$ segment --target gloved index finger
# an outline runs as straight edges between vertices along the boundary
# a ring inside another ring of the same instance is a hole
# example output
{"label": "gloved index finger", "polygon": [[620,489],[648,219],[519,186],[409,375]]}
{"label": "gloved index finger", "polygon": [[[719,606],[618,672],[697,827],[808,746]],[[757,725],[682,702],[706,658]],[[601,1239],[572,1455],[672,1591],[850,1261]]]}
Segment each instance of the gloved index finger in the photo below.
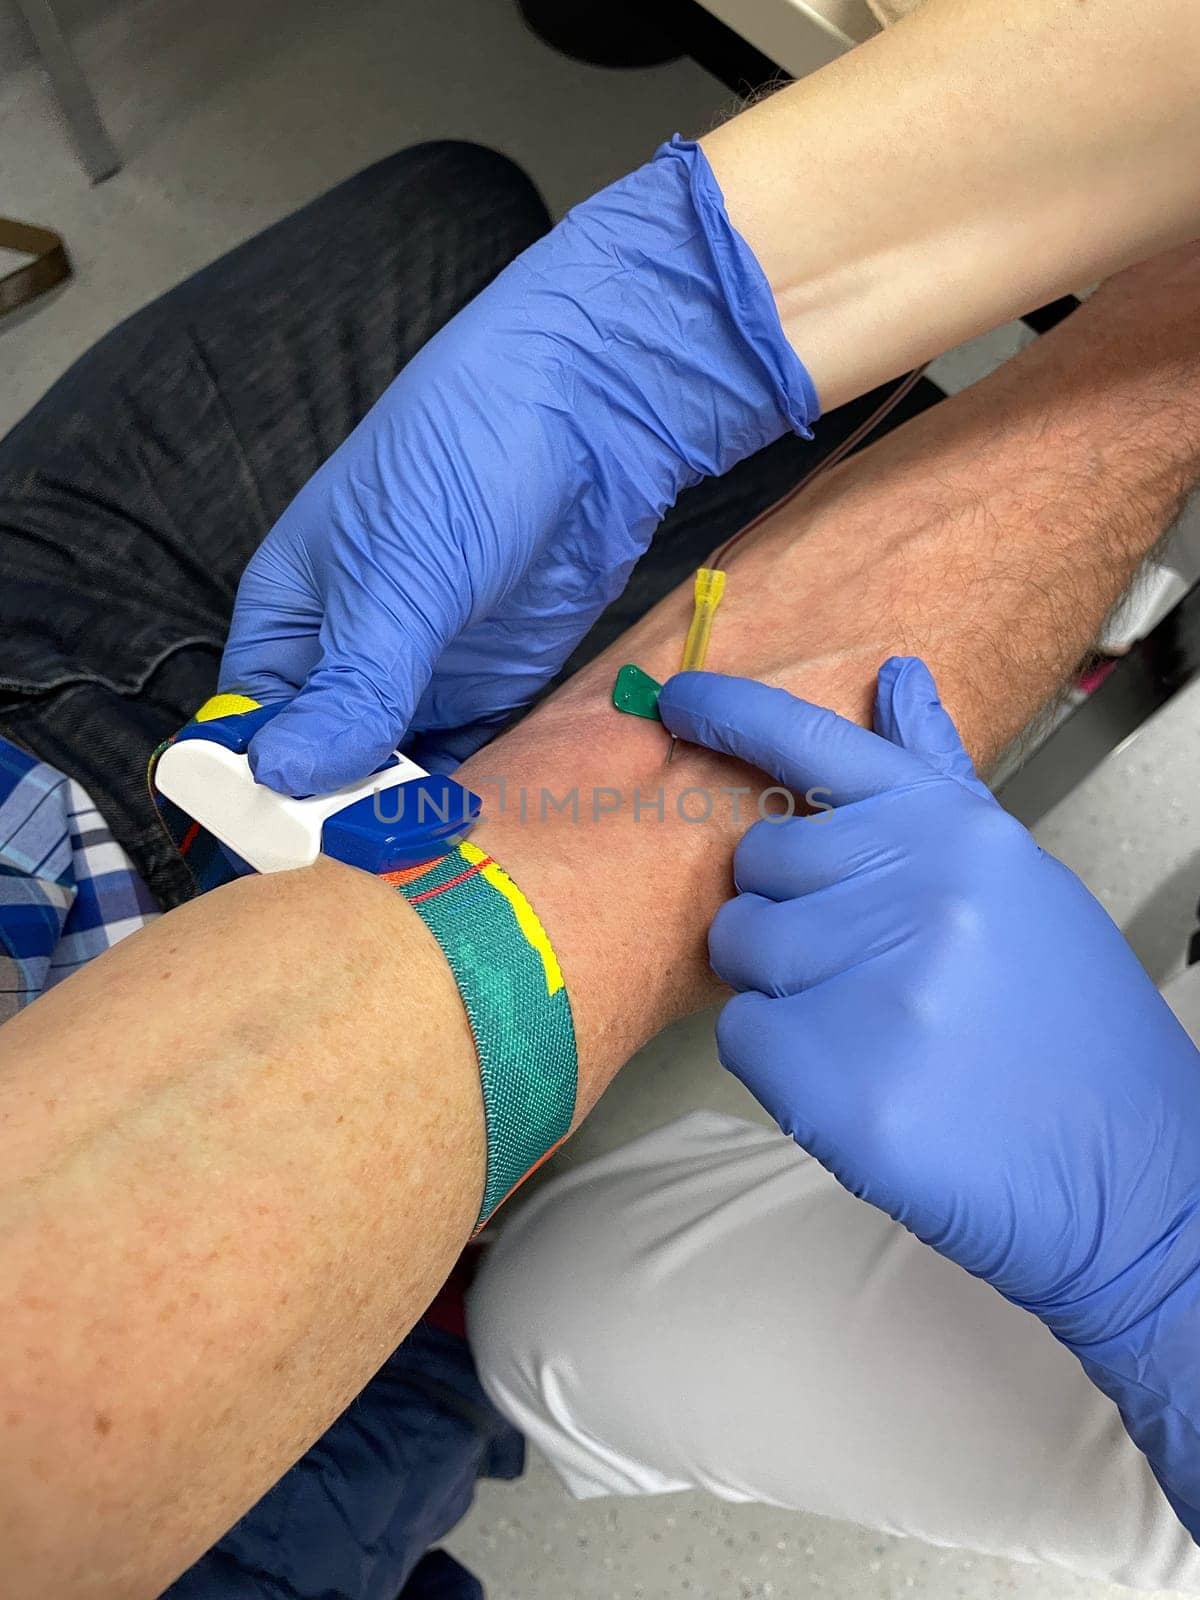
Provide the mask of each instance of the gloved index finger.
{"label": "gloved index finger", "polygon": [[916,756],[823,707],[753,680],[706,672],[684,672],[667,681],[657,704],[667,730],[678,737],[739,759],[768,773],[772,778],[801,795],[816,789],[835,806],[852,803],[929,776],[929,768]]}

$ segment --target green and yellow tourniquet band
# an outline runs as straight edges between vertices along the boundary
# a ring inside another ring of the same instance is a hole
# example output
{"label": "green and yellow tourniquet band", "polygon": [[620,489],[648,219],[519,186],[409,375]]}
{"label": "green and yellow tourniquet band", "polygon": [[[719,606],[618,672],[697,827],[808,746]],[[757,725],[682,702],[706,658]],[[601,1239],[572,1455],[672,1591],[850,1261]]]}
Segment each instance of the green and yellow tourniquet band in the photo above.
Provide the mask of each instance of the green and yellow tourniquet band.
{"label": "green and yellow tourniquet band", "polygon": [[547,935],[528,900],[504,870],[472,842],[464,841],[446,856],[430,864],[383,875],[409,901],[440,945],[457,983],[476,1043],[487,1126],[487,1175],[478,1226],[567,1135],[574,1114],[577,1088],[577,1049],[570,1004],[559,964]]}

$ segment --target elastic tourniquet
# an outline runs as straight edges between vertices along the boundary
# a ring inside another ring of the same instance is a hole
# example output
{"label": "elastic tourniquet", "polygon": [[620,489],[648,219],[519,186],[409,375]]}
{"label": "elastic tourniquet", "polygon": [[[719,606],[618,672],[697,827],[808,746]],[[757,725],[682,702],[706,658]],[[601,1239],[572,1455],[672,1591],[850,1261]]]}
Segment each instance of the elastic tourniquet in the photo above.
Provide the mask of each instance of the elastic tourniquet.
{"label": "elastic tourniquet", "polygon": [[409,901],[441,947],[457,983],[476,1043],[487,1123],[487,1180],[478,1225],[563,1141],[571,1126],[577,1089],[577,1050],[571,1009],[560,966],[544,928],[523,892],[491,857],[467,840],[445,857],[429,865],[382,875]]}

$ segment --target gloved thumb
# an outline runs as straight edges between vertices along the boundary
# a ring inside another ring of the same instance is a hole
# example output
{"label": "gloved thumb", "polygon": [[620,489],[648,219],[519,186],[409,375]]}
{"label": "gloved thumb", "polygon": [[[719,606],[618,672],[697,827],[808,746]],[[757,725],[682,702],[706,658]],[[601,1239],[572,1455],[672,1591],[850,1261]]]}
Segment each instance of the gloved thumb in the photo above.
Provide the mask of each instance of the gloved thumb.
{"label": "gloved thumb", "polygon": [[939,774],[954,779],[976,792],[991,795],[979,778],[953,721],[943,705],[931,672],[920,658],[895,656],[884,662],[878,674],[874,715],[875,732],[892,743],[921,757],[928,767]]}
{"label": "gloved thumb", "polygon": [[798,794],[817,788],[825,790],[834,805],[849,804],[929,776],[927,765],[916,755],[821,706],[752,680],[705,672],[686,672],[669,679],[659,696],[658,709],[668,731],[684,739],[737,758],[762,770]]}
{"label": "gloved thumb", "polygon": [[412,653],[393,654],[385,678],[357,663],[323,657],[291,704],[268,724],[250,742],[247,754],[256,781],[294,798],[328,793],[362,779],[380,767],[398,746],[430,672]]}

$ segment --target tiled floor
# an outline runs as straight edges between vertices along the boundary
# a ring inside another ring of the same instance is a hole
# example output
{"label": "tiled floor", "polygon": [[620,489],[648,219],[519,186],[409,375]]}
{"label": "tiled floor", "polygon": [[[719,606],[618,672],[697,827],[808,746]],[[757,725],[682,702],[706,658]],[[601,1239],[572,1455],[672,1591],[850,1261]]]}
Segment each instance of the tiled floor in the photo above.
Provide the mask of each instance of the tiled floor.
{"label": "tiled floor", "polygon": [[1062,1573],[874,1533],[847,1524],[756,1507],[723,1504],[697,1492],[658,1499],[593,1501],[580,1507],[564,1499],[549,1468],[537,1461],[517,1486],[482,1485],[478,1505],[448,1544],[487,1584],[488,1600],[721,1600],[999,1600],[1130,1600],[1131,1592]]}
{"label": "tiled floor", "polygon": [[574,64],[545,48],[522,27],[509,0],[336,0],[136,0],[85,33],[79,48],[127,166],[112,181],[89,190],[38,73],[30,67],[0,82],[0,202],[5,213],[63,229],[81,276],[55,303],[3,338],[0,427],[9,426],[68,361],[125,314],[218,254],[369,162],[422,139],[471,138],[506,151],[532,173],[556,212],[646,158],[665,132],[706,129],[733,102],[724,89],[691,63],[631,74],[604,72]]}
{"label": "tiled floor", "polygon": [[[0,210],[63,230],[79,275],[52,303],[0,336],[0,430],[15,421],[74,356],[127,313],[229,247],[363,165],[405,144],[432,137],[474,138],[502,148],[530,169],[556,211],[634,164],[671,130],[702,131],[730,104],[726,91],[689,62],[627,75],[597,71],[556,57],[523,30],[508,0],[337,0],[138,0],[88,29],[79,46],[127,165],[100,189],[89,188],[58,125],[45,85],[33,68],[0,79]],[[646,1502],[573,1504],[536,1460],[523,1482],[487,1487],[452,1543],[486,1579],[491,1600],[694,1600],[831,1595],[850,1600],[917,1594],[930,1600],[1020,1596],[1049,1600],[1103,1600],[1119,1593],[1054,1572],[885,1537],[858,1528],[690,1495]],[[1191,797],[1200,792],[1200,690],[1184,698],[1045,823],[1042,838],[1078,868],[1124,922],[1155,975],[1165,975],[1178,955],[1200,878]],[[569,1155],[575,1161],[700,1103],[755,1112],[742,1091],[716,1067],[706,1018],[658,1040],[620,1079]],[[957,355],[942,369],[957,387],[1014,343],[1010,333]]]}

